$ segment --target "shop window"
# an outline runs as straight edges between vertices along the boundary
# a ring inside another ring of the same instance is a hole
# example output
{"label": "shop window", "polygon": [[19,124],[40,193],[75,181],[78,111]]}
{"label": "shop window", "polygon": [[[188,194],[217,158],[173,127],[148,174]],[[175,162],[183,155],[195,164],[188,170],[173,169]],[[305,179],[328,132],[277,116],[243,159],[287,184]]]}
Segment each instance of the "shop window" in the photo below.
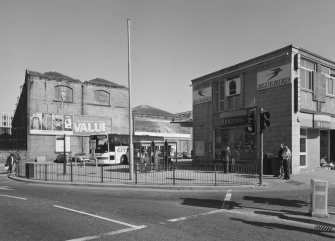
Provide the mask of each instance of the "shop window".
{"label": "shop window", "polygon": [[95,104],[105,105],[109,106],[110,104],[110,94],[108,92],[100,90],[94,92],[94,100]]}
{"label": "shop window", "polygon": [[300,64],[300,71],[301,87],[305,89],[312,90],[313,90],[313,72],[316,71],[316,64],[313,62],[302,58]]}
{"label": "shop window", "polygon": [[327,92],[326,93],[331,95],[335,95],[335,84],[334,86],[335,78],[335,70],[328,68],[324,66],[322,66],[321,69],[321,73],[325,76],[326,80],[326,88]]}
{"label": "shop window", "polygon": [[307,144],[307,129],[300,129],[300,166],[304,167],[305,166],[307,165],[306,160],[307,148],[306,142]]}
{"label": "shop window", "polygon": [[73,90],[70,88],[66,86],[58,85],[60,86],[55,86],[55,100],[59,101],[68,102],[73,102]]}
{"label": "shop window", "polygon": [[223,149],[226,145],[230,146],[232,157],[236,162],[245,161],[256,161],[257,157],[257,145],[256,136],[245,132],[244,128],[233,128],[229,129],[219,129],[215,131],[215,159],[221,159],[221,153]]}

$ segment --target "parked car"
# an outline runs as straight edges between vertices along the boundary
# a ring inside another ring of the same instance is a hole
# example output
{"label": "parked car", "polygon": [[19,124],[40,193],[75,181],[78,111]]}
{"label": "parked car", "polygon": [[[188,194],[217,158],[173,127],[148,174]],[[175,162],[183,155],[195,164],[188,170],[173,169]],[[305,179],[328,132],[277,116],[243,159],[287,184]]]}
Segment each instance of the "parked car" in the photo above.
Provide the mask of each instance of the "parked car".
{"label": "parked car", "polygon": [[[65,154],[61,153],[60,154],[59,153],[54,161],[54,163],[64,163],[65,157],[64,159],[64,155]],[[68,162],[69,158],[68,154],[67,156],[66,154],[66,164]]]}
{"label": "parked car", "polygon": [[89,156],[85,153],[81,152],[82,153],[76,153],[72,156],[70,160],[72,161],[70,162],[74,162],[83,163],[83,162],[88,163],[90,160]]}

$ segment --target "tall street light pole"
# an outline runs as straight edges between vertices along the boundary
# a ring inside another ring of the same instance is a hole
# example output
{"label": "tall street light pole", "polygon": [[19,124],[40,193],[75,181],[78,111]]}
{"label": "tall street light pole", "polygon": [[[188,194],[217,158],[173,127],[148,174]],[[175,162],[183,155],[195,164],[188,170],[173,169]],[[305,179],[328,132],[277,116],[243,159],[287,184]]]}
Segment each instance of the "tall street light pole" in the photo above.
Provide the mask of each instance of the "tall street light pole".
{"label": "tall street light pole", "polygon": [[133,144],[133,122],[131,104],[131,60],[130,41],[130,19],[127,19],[127,25],[128,45],[128,88],[129,108],[129,179],[132,180],[133,180],[134,176],[134,171]]}

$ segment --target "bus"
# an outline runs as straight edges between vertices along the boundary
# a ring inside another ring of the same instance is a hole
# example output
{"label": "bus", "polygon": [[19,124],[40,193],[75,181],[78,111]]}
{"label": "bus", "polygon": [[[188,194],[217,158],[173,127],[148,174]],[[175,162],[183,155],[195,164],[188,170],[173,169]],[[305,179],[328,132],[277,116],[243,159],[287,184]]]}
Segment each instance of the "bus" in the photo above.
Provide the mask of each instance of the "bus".
{"label": "bus", "polygon": [[[89,136],[90,151],[90,155],[94,157],[98,164],[106,165],[117,164],[129,164],[129,135],[112,133],[108,133],[104,134],[93,134]],[[152,145],[159,146],[164,145],[164,138],[157,136],[137,135],[133,135],[134,156],[139,156],[139,152],[151,152],[153,148],[151,147]]]}

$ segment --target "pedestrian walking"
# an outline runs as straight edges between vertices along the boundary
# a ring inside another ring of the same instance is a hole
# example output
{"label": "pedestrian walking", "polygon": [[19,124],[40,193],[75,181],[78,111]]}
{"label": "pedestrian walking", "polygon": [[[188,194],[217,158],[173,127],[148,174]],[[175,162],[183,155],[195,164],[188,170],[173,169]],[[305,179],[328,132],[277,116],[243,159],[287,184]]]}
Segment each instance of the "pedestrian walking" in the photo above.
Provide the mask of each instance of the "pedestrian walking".
{"label": "pedestrian walking", "polygon": [[287,145],[285,143],[282,155],[283,161],[284,177],[284,179],[289,180],[290,178],[290,169],[289,169],[291,157],[291,152]]}
{"label": "pedestrian walking", "polygon": [[12,173],[13,163],[14,165],[14,159],[13,154],[10,154],[7,158],[6,163],[8,166],[7,174],[8,173]]}
{"label": "pedestrian walking", "polygon": [[229,165],[231,158],[231,153],[230,148],[231,147],[228,146],[224,147],[224,148],[221,153],[221,159],[223,164],[224,170],[224,172],[228,173],[229,171]]}
{"label": "pedestrian walking", "polygon": [[280,148],[279,148],[277,156],[277,160],[279,164],[279,167],[278,172],[275,173],[274,177],[277,177],[282,178],[284,176],[283,165],[283,158],[282,156],[284,148],[284,144],[280,144]]}

